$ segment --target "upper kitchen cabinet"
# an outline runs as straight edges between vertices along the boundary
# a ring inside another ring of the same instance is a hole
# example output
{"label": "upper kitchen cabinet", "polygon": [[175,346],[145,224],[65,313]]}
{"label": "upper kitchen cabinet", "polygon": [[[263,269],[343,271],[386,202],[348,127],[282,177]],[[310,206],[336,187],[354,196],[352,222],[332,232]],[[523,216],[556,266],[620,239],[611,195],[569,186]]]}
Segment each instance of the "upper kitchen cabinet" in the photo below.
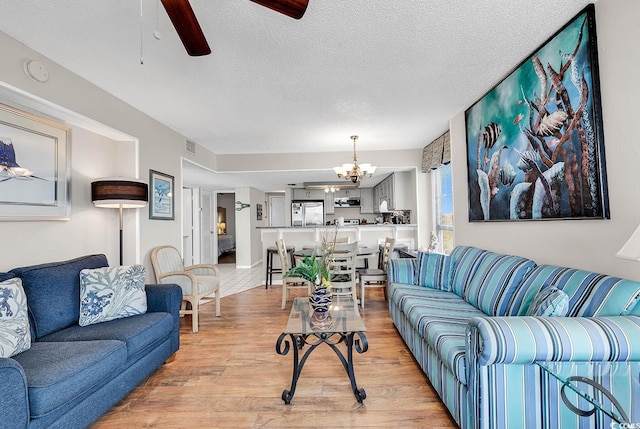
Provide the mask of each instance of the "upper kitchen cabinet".
{"label": "upper kitchen cabinet", "polygon": [[320,189],[313,189],[313,190],[301,188],[293,188],[292,200],[325,200],[325,192]]}
{"label": "upper kitchen cabinet", "polygon": [[325,202],[324,204],[325,214],[335,214],[334,197],[335,193],[333,192],[325,192],[324,195]]}
{"label": "upper kitchen cabinet", "polygon": [[411,176],[410,172],[395,172],[390,175],[373,188],[373,209],[376,213],[380,211],[380,205],[386,200],[387,206],[387,211],[402,210],[410,210],[412,206],[412,200],[411,196],[413,187],[411,183]]}
{"label": "upper kitchen cabinet", "polygon": [[360,213],[364,214],[369,213],[374,213],[374,203],[373,188],[361,188],[360,191],[361,204],[360,207]]}
{"label": "upper kitchen cabinet", "polygon": [[361,189],[347,189],[343,190],[340,190],[332,194],[336,198],[357,198],[361,197]]}

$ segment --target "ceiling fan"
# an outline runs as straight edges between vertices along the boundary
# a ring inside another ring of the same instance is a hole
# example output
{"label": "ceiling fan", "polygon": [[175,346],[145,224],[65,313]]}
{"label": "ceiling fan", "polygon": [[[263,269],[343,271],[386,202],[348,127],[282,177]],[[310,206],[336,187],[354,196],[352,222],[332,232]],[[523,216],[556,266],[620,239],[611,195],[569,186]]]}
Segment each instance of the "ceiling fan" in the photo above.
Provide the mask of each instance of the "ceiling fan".
{"label": "ceiling fan", "polygon": [[[191,56],[201,56],[210,54],[211,50],[188,0],[161,0],[164,7],[182,42],[187,52]],[[250,0],[254,2],[295,19],[300,19],[304,14],[308,4],[308,0]]]}

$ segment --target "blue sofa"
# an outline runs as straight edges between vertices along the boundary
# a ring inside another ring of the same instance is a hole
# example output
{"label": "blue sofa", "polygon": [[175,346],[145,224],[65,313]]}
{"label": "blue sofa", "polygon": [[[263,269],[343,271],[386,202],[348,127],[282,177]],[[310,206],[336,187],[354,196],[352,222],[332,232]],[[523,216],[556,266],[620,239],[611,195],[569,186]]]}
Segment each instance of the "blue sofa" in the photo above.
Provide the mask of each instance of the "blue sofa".
{"label": "blue sofa", "polygon": [[[567,407],[561,397],[562,384],[539,365],[555,365],[553,371],[560,376],[581,375],[588,378],[597,373],[597,381],[617,398],[632,424],[640,422],[640,283],[611,276],[575,269],[546,265],[537,266],[534,261],[516,256],[502,255],[473,247],[459,246],[449,255],[419,253],[417,259],[395,259],[388,262],[389,290],[389,311],[395,325],[417,361],[455,420],[460,427],[490,429],[513,428],[604,428],[617,427],[605,413],[597,412],[590,416],[579,416]],[[532,310],[538,311],[539,297],[546,295],[558,297],[549,315],[529,316]],[[585,401],[568,393],[566,398],[583,410],[594,409]],[[616,368],[617,378],[608,376]]]}
{"label": "blue sofa", "polygon": [[32,344],[29,349],[10,358],[0,358],[0,428],[55,428],[66,429],[87,427],[177,352],[179,345],[179,310],[182,299],[181,288],[176,285],[146,285],[147,313],[81,327],[79,323],[80,299],[80,285],[79,274],[81,270],[108,266],[105,255],[90,255],[72,260],[13,269],[2,276],[2,280],[15,276],[20,277],[27,297]]}

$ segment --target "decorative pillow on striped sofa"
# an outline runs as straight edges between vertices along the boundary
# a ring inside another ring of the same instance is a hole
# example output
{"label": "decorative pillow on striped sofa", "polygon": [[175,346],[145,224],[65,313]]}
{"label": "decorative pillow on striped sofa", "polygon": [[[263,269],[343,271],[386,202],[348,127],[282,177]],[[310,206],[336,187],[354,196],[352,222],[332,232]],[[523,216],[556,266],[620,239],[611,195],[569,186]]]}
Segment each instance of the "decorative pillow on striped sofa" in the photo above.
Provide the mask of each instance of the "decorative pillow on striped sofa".
{"label": "decorative pillow on striped sofa", "polygon": [[448,255],[436,253],[418,252],[417,259],[417,284],[421,286],[442,290],[449,291],[451,290],[449,281],[450,265],[450,259]]}
{"label": "decorative pillow on striped sofa", "polygon": [[555,316],[559,317],[567,315],[569,309],[568,305],[569,301],[568,295],[563,291],[553,286],[542,289],[537,293],[526,314],[528,316],[535,316],[550,317]]}

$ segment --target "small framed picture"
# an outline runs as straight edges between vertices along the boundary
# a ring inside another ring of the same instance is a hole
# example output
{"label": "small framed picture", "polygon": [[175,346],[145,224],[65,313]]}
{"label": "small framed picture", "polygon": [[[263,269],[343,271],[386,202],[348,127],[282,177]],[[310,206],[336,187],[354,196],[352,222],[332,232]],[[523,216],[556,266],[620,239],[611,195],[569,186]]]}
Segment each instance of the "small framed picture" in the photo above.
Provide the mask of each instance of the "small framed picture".
{"label": "small framed picture", "polygon": [[150,196],[149,215],[149,219],[166,220],[174,220],[175,217],[174,210],[175,205],[174,200],[174,177],[154,170],[150,170],[149,177]]}

